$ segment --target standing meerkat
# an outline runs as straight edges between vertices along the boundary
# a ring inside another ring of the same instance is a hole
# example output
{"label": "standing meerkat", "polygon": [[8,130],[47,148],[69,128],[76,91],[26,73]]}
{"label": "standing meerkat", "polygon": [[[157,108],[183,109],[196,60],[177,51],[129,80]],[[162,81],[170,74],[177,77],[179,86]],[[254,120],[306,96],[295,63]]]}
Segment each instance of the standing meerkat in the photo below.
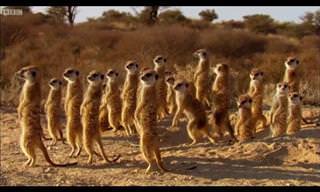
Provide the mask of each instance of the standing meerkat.
{"label": "standing meerkat", "polygon": [[173,87],[175,82],[175,77],[172,75],[166,77],[167,90],[167,94],[166,101],[167,99],[168,109],[170,114],[174,114],[177,108],[175,96],[175,92]]}
{"label": "standing meerkat", "polygon": [[165,116],[169,114],[167,107],[166,99],[167,93],[166,85],[165,80],[165,72],[167,60],[166,58],[160,55],[157,55],[153,60],[154,65],[155,65],[154,69],[159,77],[159,78],[156,83],[157,98],[158,106],[158,115],[159,119],[161,119],[165,117]]}
{"label": "standing meerkat", "polygon": [[195,98],[190,94],[189,85],[185,80],[179,80],[175,82],[174,88],[176,95],[177,109],[173,119],[171,127],[174,127],[178,125],[178,120],[179,116],[183,113],[185,114],[188,120],[187,129],[188,134],[192,141],[189,145],[193,145],[193,144],[197,143],[201,136],[205,136],[213,143],[215,143],[215,139],[209,127],[207,118],[204,107],[200,101]]}
{"label": "standing meerkat", "polygon": [[52,161],[49,156],[47,150],[44,145],[41,139],[41,135],[42,129],[40,121],[41,92],[40,87],[41,81],[39,68],[34,66],[27,66],[18,71],[17,73],[19,77],[24,79],[24,83],[23,88],[21,94],[22,102],[20,102],[18,107],[18,111],[20,118],[20,124],[22,128],[22,134],[20,140],[20,147],[24,153],[28,158],[24,165],[30,167],[34,165],[36,160],[36,148],[40,149],[44,155],[45,159],[50,165],[55,166],[63,166],[61,167],[78,164],[77,163],[65,164],[57,164]]}
{"label": "standing meerkat", "polygon": [[192,54],[199,59],[198,65],[196,69],[196,71],[194,75],[194,79],[196,91],[196,99],[200,101],[204,106],[210,106],[209,95],[210,88],[209,77],[210,64],[209,59],[208,51],[205,49],[199,49]]}
{"label": "standing meerkat", "polygon": [[252,100],[250,96],[245,94],[246,95],[243,95],[239,96],[237,103],[239,112],[239,119],[238,119],[236,124],[235,127],[240,142],[244,142],[249,140],[253,138],[252,132],[253,133],[252,129],[254,129],[255,128],[252,120],[252,113],[251,108]]}
{"label": "standing meerkat", "polygon": [[139,127],[140,139],[140,148],[144,158],[148,164],[146,171],[147,174],[151,171],[152,165],[156,164],[159,169],[163,171],[168,171],[163,165],[160,152],[159,143],[160,145],[160,140],[158,136],[156,131],[157,123],[157,106],[158,104],[156,94],[156,82],[158,79],[157,73],[153,70],[147,70],[140,76],[141,88],[141,98],[137,104],[137,108],[135,114],[135,119]]}
{"label": "standing meerkat", "polygon": [[231,126],[231,124],[229,118],[229,111],[231,92],[230,81],[229,66],[226,64],[217,64],[214,70],[216,77],[213,84],[212,88],[213,96],[213,102],[212,107],[213,105],[213,116],[212,121],[213,127],[216,133],[221,137],[226,130],[235,141],[234,131]]}
{"label": "standing meerkat", "polygon": [[96,71],[91,71],[87,77],[87,80],[89,84],[82,103],[81,106],[80,111],[82,119],[83,131],[83,145],[85,150],[89,156],[87,162],[91,165],[94,152],[93,145],[96,144],[99,150],[100,154],[103,158],[106,163],[110,163],[115,161],[121,156],[119,156],[112,160],[108,159],[104,151],[103,146],[101,139],[101,134],[99,128],[99,109],[101,100],[102,88],[102,83],[104,79],[104,75]]}
{"label": "standing meerkat", "polygon": [[66,134],[67,140],[71,147],[71,151],[69,155],[71,158],[75,152],[75,156],[79,155],[81,151],[82,129],[81,119],[80,114],[80,107],[82,102],[83,96],[83,89],[80,77],[80,73],[77,69],[69,68],[68,67],[63,74],[64,79],[68,82],[67,87],[64,107],[66,112],[67,121],[66,126]]}
{"label": "standing meerkat", "polygon": [[134,126],[134,117],[133,115],[136,109],[137,96],[137,92],[139,80],[139,64],[138,64],[134,61],[128,61],[126,64],[125,68],[127,72],[126,78],[124,84],[122,94],[121,96],[123,101],[121,118],[122,124],[128,136],[133,134],[136,133],[136,129]]}
{"label": "standing meerkat", "polygon": [[58,79],[54,78],[49,81],[49,85],[50,89],[47,100],[45,104],[46,117],[47,117],[48,130],[49,134],[52,139],[52,145],[55,145],[57,141],[58,135],[64,144],[64,142],[62,129],[61,122],[61,115],[62,111],[61,104],[61,99],[62,81]]}
{"label": "standing meerkat", "polygon": [[277,137],[281,136],[286,133],[287,125],[288,105],[288,100],[287,96],[289,87],[287,82],[282,82],[277,84],[276,93],[274,97],[273,103],[270,114],[270,122],[272,134],[272,137]]}
{"label": "standing meerkat", "polygon": [[249,95],[252,99],[252,116],[253,124],[255,128],[253,130],[252,128],[253,134],[254,137],[256,135],[254,134],[258,131],[257,126],[259,122],[262,122],[262,130],[266,130],[265,129],[267,125],[267,120],[263,113],[263,106],[264,86],[264,72],[257,68],[255,68],[251,70],[250,75],[250,84],[248,93]]}
{"label": "standing meerkat", "polygon": [[121,106],[122,108],[121,101],[121,94],[119,86],[120,86],[119,79],[119,74],[116,70],[111,69],[106,73],[107,83],[106,90],[106,94],[104,95],[103,102],[104,103],[102,108],[106,108],[107,110],[108,117],[108,121],[114,132],[119,130],[121,126]]}
{"label": "standing meerkat", "polygon": [[300,64],[299,60],[293,57],[288,57],[286,61],[285,60],[285,64],[286,70],[285,71],[284,80],[283,81],[288,83],[289,87],[289,91],[292,92],[299,92],[299,87],[301,75],[299,70],[299,66]]}
{"label": "standing meerkat", "polygon": [[301,110],[302,98],[299,94],[298,92],[293,92],[289,93],[289,112],[288,121],[287,134],[289,135],[293,135],[297,133],[301,128],[302,112]]}

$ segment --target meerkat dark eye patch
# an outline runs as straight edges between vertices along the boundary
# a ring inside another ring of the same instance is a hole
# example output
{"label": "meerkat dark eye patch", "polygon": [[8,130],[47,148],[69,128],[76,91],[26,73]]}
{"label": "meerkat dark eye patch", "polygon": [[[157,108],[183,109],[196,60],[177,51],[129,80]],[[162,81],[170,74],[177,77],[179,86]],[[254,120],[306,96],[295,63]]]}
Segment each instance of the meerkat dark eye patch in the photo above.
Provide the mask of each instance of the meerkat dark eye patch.
{"label": "meerkat dark eye patch", "polygon": [[35,71],[31,71],[31,74],[34,78],[36,76],[36,72]]}
{"label": "meerkat dark eye patch", "polygon": [[288,86],[289,85],[284,85],[284,88],[287,88]]}
{"label": "meerkat dark eye patch", "polygon": [[144,76],[149,78],[150,77],[153,75],[150,73],[145,74]]}

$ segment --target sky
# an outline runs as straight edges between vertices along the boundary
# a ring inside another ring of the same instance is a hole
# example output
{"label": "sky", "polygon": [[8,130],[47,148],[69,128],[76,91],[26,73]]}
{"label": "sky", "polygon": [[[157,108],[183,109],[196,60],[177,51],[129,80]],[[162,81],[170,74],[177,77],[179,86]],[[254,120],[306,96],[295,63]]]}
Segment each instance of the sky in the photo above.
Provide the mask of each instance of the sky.
{"label": "sky", "polygon": [[[185,16],[192,18],[199,18],[198,14],[201,10],[208,9],[215,9],[215,10],[219,17],[218,21],[234,19],[232,20],[242,20],[242,17],[246,15],[259,14],[267,14],[271,15],[275,19],[281,21],[291,21],[300,22],[300,17],[306,12],[313,12],[317,10],[320,10],[320,6],[272,6],[174,6],[167,9],[180,9]],[[139,11],[144,8],[140,6],[133,7],[125,6],[79,6],[79,12],[76,18],[77,23],[86,21],[88,17],[95,18],[101,16],[103,12],[112,9],[130,12],[134,14],[133,8]],[[43,6],[33,6],[32,9],[35,12],[43,12],[48,8]]]}

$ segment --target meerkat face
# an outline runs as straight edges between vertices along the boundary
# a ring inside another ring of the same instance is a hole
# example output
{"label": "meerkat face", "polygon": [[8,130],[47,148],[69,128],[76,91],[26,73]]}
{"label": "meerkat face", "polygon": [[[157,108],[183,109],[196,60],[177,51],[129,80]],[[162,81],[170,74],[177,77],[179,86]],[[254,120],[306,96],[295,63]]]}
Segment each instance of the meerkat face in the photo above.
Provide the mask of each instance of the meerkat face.
{"label": "meerkat face", "polygon": [[278,83],[277,86],[277,94],[282,95],[287,94],[289,90],[289,86],[288,83],[284,82],[280,82],[282,83]]}
{"label": "meerkat face", "polygon": [[108,72],[106,74],[106,78],[109,79],[107,80],[111,82],[116,80],[119,75],[119,73],[113,69],[112,69],[108,70]]}
{"label": "meerkat face", "polygon": [[28,66],[23,68],[17,72],[16,73],[17,77],[31,83],[32,82],[33,82],[38,78],[39,74],[38,68],[34,66]]}
{"label": "meerkat face", "polygon": [[104,75],[102,73],[95,71],[91,71],[87,77],[87,80],[90,85],[99,85],[103,82],[104,78]]}
{"label": "meerkat face", "polygon": [[174,76],[169,76],[166,78],[166,82],[169,86],[173,86],[175,82],[175,80]]}
{"label": "meerkat face", "polygon": [[143,85],[146,86],[151,86],[155,84],[159,77],[157,73],[155,71],[151,70],[149,70],[145,71],[141,76],[140,79]]}
{"label": "meerkat face", "polygon": [[264,74],[262,71],[256,68],[254,69],[252,69],[250,75],[250,79],[254,81],[256,80],[261,81],[263,80]]}
{"label": "meerkat face", "polygon": [[302,96],[300,96],[298,92],[293,92],[289,94],[289,102],[293,105],[297,105],[301,104],[302,100]]}
{"label": "meerkat face", "polygon": [[219,76],[219,75],[223,75],[227,73],[228,73],[229,69],[228,65],[226,64],[217,64],[215,68],[214,69],[215,74]]}
{"label": "meerkat face", "polygon": [[193,53],[193,56],[198,58],[201,59],[206,59],[208,56],[208,51],[205,49],[200,49],[196,51]]}
{"label": "meerkat face", "polygon": [[134,61],[128,61],[126,64],[125,68],[128,72],[130,74],[135,74],[137,73],[139,69],[139,65]]}
{"label": "meerkat face", "polygon": [[181,81],[177,81],[174,86],[174,90],[178,92],[183,93],[187,92],[189,87],[189,83],[183,80]]}
{"label": "meerkat face", "polygon": [[60,89],[62,85],[62,81],[58,79],[54,78],[50,80],[49,83],[49,87],[54,90],[56,90]]}
{"label": "meerkat face", "polygon": [[291,69],[295,69],[299,64],[299,60],[296,58],[292,57],[288,57],[285,63],[286,68]]}
{"label": "meerkat face", "polygon": [[80,76],[80,72],[77,69],[69,68],[68,69],[67,68],[63,74],[64,79],[71,83],[76,81],[79,77]]}
{"label": "meerkat face", "polygon": [[155,57],[153,61],[156,67],[160,67],[164,65],[167,61],[167,60],[164,56],[160,55],[159,55]]}
{"label": "meerkat face", "polygon": [[250,96],[246,95],[242,95],[240,96],[239,97],[239,98],[237,102],[238,106],[238,108],[245,108],[250,109],[251,107],[252,102],[252,98]]}

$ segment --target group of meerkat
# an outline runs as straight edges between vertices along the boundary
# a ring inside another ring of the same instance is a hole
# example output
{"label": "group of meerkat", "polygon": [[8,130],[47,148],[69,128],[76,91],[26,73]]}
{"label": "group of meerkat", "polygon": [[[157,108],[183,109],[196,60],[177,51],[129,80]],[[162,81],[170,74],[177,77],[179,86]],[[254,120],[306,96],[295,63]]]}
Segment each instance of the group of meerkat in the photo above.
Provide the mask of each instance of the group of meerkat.
{"label": "group of meerkat", "polygon": [[[210,142],[215,143],[227,136],[231,137],[231,141],[247,141],[254,138],[261,122],[263,131],[270,123],[273,137],[282,136],[285,132],[291,135],[299,131],[301,118],[301,97],[298,92],[299,87],[298,60],[294,58],[290,58],[285,62],[286,70],[284,81],[278,84],[271,112],[269,124],[263,113],[264,81],[264,72],[257,68],[252,69],[250,75],[250,86],[247,94],[240,95],[237,102],[239,117],[233,129],[229,119],[229,113],[231,94],[230,67],[226,64],[217,64],[214,69],[216,76],[211,89],[209,80],[210,76],[210,66],[208,50],[200,49],[192,54],[199,59],[193,80],[187,80],[179,76],[173,71],[167,70],[167,58],[158,54],[153,60],[154,68],[142,68],[136,61],[128,61],[125,65],[126,75],[124,84],[121,91],[119,72],[114,69],[109,69],[106,74],[96,71],[91,71],[86,78],[88,86],[83,95],[81,72],[74,68],[69,68],[64,71],[63,77],[67,82],[66,93],[64,103],[64,111],[66,115],[66,139],[71,148],[69,156],[80,156],[82,145],[88,155],[88,161],[91,165],[94,154],[101,157],[108,163],[114,162],[119,159],[120,155],[109,161],[104,151],[101,139],[101,132],[108,130],[118,131],[124,129],[127,136],[139,135],[140,141],[140,149],[148,166],[145,172],[150,172],[154,163],[161,171],[169,171],[163,165],[160,150],[160,139],[157,133],[157,125],[160,120],[171,115],[173,116],[170,128],[176,127],[183,113],[187,120],[186,128],[188,135],[192,141],[189,145],[195,144],[203,137],[208,138]],[[43,133],[40,123],[40,107],[41,96],[40,92],[41,76],[39,68],[34,66],[26,66],[15,74],[25,82],[21,94],[18,109],[18,117],[22,126],[21,148],[28,158],[26,165],[32,166],[35,161],[35,147],[40,148],[51,165],[58,166],[74,165],[77,163],[65,164],[57,164],[52,162],[42,141]],[[45,106],[49,134],[52,139],[52,146],[57,143],[58,138],[64,142],[60,115],[63,110],[61,106],[62,97],[61,92],[63,81],[57,78],[53,78],[49,82],[50,91]],[[212,111],[212,122],[208,117],[208,109]],[[94,143],[98,147],[99,153],[94,150]],[[287,95],[289,92],[289,108]]]}

